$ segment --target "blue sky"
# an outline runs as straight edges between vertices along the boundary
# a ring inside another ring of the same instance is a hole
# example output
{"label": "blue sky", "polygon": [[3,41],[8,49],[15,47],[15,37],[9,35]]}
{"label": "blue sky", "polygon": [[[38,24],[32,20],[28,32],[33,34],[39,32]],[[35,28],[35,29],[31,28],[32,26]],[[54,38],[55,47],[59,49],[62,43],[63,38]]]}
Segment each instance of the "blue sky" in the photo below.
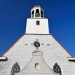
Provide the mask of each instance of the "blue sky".
{"label": "blue sky", "polygon": [[[49,19],[49,26],[50,32],[58,41],[59,42],[74,56],[75,56],[75,0],[38,0],[39,4],[44,8],[45,12],[45,17]],[[8,48],[9,50],[9,47],[13,45],[16,40],[17,42],[18,38],[19,38],[25,33],[26,23],[26,19],[29,18],[30,18],[30,9],[34,6],[36,5],[36,0],[0,0],[0,57]]]}

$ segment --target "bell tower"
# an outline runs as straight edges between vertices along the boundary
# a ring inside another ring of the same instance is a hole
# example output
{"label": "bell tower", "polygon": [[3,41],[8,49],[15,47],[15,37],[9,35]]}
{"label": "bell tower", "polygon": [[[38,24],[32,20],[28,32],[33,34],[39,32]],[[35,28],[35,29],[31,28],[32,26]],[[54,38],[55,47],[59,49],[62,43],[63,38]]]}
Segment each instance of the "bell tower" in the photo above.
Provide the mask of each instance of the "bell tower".
{"label": "bell tower", "polygon": [[34,6],[31,10],[31,18],[29,18],[27,19],[26,30],[26,34],[49,34],[48,20],[47,18],[44,18],[44,11],[41,7],[40,5],[38,5]]}
{"label": "bell tower", "polygon": [[31,9],[31,18],[44,18],[44,10],[38,5],[36,6]]}

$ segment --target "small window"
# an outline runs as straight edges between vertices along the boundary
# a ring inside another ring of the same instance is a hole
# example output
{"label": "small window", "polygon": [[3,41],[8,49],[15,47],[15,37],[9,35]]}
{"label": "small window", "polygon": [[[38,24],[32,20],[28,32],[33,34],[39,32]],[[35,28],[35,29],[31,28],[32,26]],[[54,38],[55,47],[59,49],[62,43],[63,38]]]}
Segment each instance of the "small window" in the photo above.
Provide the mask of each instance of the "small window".
{"label": "small window", "polygon": [[32,14],[34,14],[34,10],[33,9]]}
{"label": "small window", "polygon": [[40,21],[36,21],[36,25],[40,25]]}
{"label": "small window", "polygon": [[36,13],[39,13],[39,9],[36,9]]}
{"label": "small window", "polygon": [[34,17],[34,9],[32,12],[32,17]]}
{"label": "small window", "polygon": [[35,17],[40,17],[39,9],[36,9]]}
{"label": "small window", "polygon": [[15,63],[12,68],[11,71],[11,75],[16,75],[14,74],[20,72],[20,65],[19,67],[18,63]]}
{"label": "small window", "polygon": [[40,64],[38,63],[35,64],[35,69],[40,69]]}
{"label": "small window", "polygon": [[59,73],[61,75],[63,75],[61,73],[61,69],[59,65],[56,63],[55,63],[53,67],[54,72]]}
{"label": "small window", "polygon": [[41,9],[41,17],[43,17],[43,11]]}
{"label": "small window", "polygon": [[41,9],[41,13],[43,16],[43,11]]}

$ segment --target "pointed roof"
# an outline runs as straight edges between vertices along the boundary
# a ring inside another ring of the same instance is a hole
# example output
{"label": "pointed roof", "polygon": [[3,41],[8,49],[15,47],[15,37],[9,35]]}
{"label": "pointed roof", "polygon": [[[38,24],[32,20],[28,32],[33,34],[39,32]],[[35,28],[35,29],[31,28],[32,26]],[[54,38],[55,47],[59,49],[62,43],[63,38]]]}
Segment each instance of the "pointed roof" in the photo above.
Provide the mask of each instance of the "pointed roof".
{"label": "pointed roof", "polygon": [[42,8],[40,9],[45,10],[39,5],[35,5],[35,6],[31,8],[31,10],[38,7],[38,8]]}

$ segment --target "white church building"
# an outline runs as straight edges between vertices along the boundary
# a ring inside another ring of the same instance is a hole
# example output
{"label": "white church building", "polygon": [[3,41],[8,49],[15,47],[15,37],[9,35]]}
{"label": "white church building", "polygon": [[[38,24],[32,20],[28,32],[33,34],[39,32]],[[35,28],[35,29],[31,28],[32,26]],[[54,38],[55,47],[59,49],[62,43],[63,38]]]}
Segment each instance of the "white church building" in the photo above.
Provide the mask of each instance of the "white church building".
{"label": "white church building", "polygon": [[69,52],[56,41],[54,37],[50,34],[49,33],[49,28],[48,19],[46,18],[44,18],[44,11],[41,7],[40,5],[38,5],[34,6],[31,10],[31,18],[28,18],[27,21],[26,26],[26,30],[25,34],[20,37],[13,46],[10,47],[12,48],[10,48],[4,53],[2,57],[0,57],[0,75],[75,75],[75,58],[71,56]]}

